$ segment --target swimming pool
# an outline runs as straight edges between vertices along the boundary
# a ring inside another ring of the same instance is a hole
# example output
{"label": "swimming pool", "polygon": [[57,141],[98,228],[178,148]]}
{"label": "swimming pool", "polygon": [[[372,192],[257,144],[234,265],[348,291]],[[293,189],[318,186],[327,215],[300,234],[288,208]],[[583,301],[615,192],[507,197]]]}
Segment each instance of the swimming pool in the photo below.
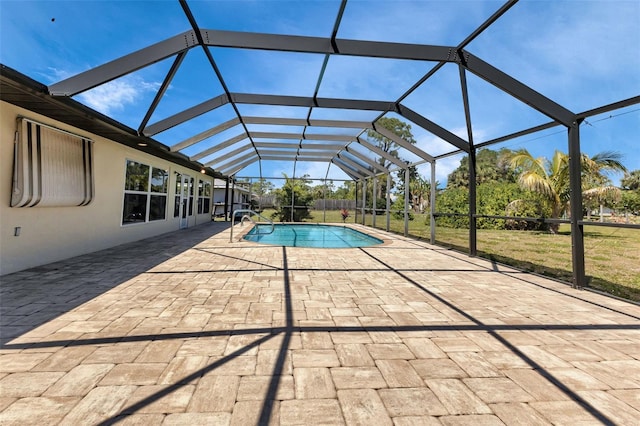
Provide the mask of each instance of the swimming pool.
{"label": "swimming pool", "polygon": [[348,227],[331,225],[309,224],[275,224],[273,233],[268,233],[271,229],[271,225],[258,224],[247,233],[244,237],[245,240],[266,244],[293,247],[339,248],[365,247],[384,243],[379,239],[371,236]]}

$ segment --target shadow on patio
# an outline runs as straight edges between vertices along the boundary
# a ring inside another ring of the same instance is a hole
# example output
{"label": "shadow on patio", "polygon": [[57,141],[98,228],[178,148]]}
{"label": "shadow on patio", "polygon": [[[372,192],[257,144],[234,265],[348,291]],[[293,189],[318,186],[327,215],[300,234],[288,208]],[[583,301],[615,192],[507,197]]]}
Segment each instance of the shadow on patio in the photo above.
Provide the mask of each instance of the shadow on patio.
{"label": "shadow on patio", "polygon": [[[66,327],[47,328],[56,315],[42,316],[27,306],[48,303],[44,292],[33,294],[21,312],[27,333],[6,343],[2,349],[0,388],[5,404],[0,420],[7,423],[43,422],[36,414],[48,407],[45,422],[112,424],[121,422],[214,424],[403,424],[420,421],[446,425],[466,421],[496,424],[578,422],[631,424],[640,414],[637,405],[640,331],[638,307],[601,296],[579,292],[554,282],[509,270],[498,271],[488,262],[441,250],[416,241],[383,234],[392,243],[380,248],[340,250],[300,249],[228,242],[225,232],[205,226],[198,231],[170,234],[144,256],[145,261],[116,279],[113,273],[151,242],[127,245],[101,254],[102,262],[92,263],[85,256],[62,263],[64,273],[105,278],[94,290],[76,295],[77,287],[72,285],[63,311],[57,310]],[[43,279],[53,285],[61,278],[48,276]],[[175,244],[184,235],[191,237]]]}

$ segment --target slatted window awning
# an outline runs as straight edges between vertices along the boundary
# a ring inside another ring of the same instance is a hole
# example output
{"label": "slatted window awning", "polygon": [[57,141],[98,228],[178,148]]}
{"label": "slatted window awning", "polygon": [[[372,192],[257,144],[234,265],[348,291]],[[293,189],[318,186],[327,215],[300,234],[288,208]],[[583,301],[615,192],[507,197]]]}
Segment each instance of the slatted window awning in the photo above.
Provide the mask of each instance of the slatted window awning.
{"label": "slatted window awning", "polygon": [[91,202],[94,194],[93,143],[91,139],[52,127],[20,116],[17,121],[17,128],[14,149],[14,169],[12,187],[11,207],[49,207],[84,206]]}

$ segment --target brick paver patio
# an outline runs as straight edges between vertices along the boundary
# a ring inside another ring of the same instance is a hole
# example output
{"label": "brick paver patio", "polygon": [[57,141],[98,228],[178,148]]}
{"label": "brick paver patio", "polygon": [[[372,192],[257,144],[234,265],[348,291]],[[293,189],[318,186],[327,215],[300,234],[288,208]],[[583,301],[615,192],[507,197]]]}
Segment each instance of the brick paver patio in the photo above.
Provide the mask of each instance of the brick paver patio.
{"label": "brick paver patio", "polygon": [[385,245],[362,249],[313,249],[264,246],[246,242],[229,243],[228,224],[213,223],[10,275],[1,277],[0,425],[56,424],[187,425],[319,424],[392,425],[640,424],[640,307],[467,256],[421,242],[366,229],[388,241]]}

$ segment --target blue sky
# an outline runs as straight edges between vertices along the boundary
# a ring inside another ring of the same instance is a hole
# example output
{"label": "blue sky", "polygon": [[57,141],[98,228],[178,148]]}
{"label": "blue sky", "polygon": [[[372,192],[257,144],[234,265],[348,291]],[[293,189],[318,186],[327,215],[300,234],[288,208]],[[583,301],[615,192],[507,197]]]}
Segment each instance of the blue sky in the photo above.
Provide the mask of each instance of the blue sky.
{"label": "blue sky", "polygon": [[[636,0],[562,0],[544,1],[522,0],[467,47],[469,51],[576,113],[640,94],[640,2]],[[50,84],[191,29],[178,1],[0,1],[0,61],[42,83]],[[468,0],[442,1],[359,1],[348,2],[337,38],[455,46],[502,5],[501,1]],[[200,28],[330,37],[340,1],[318,1],[200,1],[188,2]],[[323,61],[324,55],[210,48],[231,92],[312,96]],[[436,64],[427,62],[332,56],[318,93],[320,97],[395,101]],[[78,100],[136,129],[173,61],[168,59],[74,97]],[[467,72],[474,140],[479,143],[551,120],[475,76]],[[628,169],[640,169],[640,106],[636,105],[589,119],[582,127],[582,150],[590,155],[605,150],[619,150]],[[448,64],[405,99],[402,103],[467,140],[457,65]],[[191,50],[151,120],[152,123],[224,92],[200,48]],[[218,123],[233,118],[235,113],[229,104],[154,137],[169,147]],[[561,126],[492,147],[526,148],[536,156],[551,156],[555,149],[567,151],[566,133]],[[450,145],[413,124],[412,130],[419,147],[434,156],[453,151]],[[240,113],[252,115],[306,117],[308,109],[239,105]],[[370,112],[316,109],[311,118],[374,120],[378,114]],[[326,163],[299,163],[294,174],[323,178],[327,173]],[[293,174],[292,163],[263,163],[262,174],[269,178]],[[445,183],[447,174],[458,165],[461,156],[451,156],[437,162],[437,180]],[[184,152],[190,154],[240,133],[239,128],[233,128]],[[249,130],[294,132],[302,129],[255,125]],[[257,163],[240,172],[237,176],[259,176]],[[345,175],[333,165],[329,170],[329,177],[344,179]],[[419,159],[414,155],[403,151],[400,155],[411,162]],[[223,155],[246,142],[217,153]],[[418,168],[428,176],[428,164]],[[617,184],[621,175],[611,176]],[[328,134],[332,129],[317,129]]]}

